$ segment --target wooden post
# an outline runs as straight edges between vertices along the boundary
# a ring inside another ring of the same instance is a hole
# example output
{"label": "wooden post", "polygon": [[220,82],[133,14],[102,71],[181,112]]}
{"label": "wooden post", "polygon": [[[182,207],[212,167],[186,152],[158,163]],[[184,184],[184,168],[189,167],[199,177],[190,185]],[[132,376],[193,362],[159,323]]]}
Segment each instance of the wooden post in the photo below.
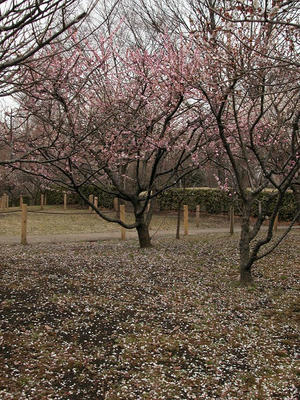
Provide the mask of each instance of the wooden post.
{"label": "wooden post", "polygon": [[1,202],[1,207],[4,211],[7,207],[8,209],[8,197],[6,193],[2,195]]}
{"label": "wooden post", "polygon": [[41,210],[45,209],[44,208],[44,194],[41,194],[40,205]]}
{"label": "wooden post", "polygon": [[260,201],[258,201],[258,215],[259,217],[262,213],[262,202]]}
{"label": "wooden post", "polygon": [[19,204],[20,202],[20,207],[22,210],[23,201],[23,197],[24,196],[20,195],[20,199]]}
{"label": "wooden post", "polygon": [[234,233],[234,206],[230,206],[229,214],[230,218],[230,234],[233,235]]}
{"label": "wooden post", "polygon": [[27,204],[23,203],[22,205],[21,222],[21,244],[26,245],[27,243]]}
{"label": "wooden post", "polygon": [[98,198],[96,195],[94,198],[94,206],[97,210],[98,206]]}
{"label": "wooden post", "polygon": [[276,234],[278,227],[278,212],[275,218],[273,228],[273,230]]}
{"label": "wooden post", "polygon": [[113,205],[117,220],[118,219],[120,218],[120,216],[119,200],[116,196],[113,201]]}
{"label": "wooden post", "polygon": [[113,201],[114,210],[117,214],[119,210],[119,208],[118,210],[119,206],[119,202],[117,197],[115,197]]}
{"label": "wooden post", "polygon": [[188,235],[188,205],[184,205],[183,208],[184,206],[184,235]]}
{"label": "wooden post", "polygon": [[[125,223],[125,205],[120,205],[120,220]],[[121,240],[125,240],[126,238],[126,232],[125,228],[121,226]]]}
{"label": "wooden post", "polygon": [[47,195],[45,192],[44,197],[44,204],[46,207],[47,203]]}
{"label": "wooden post", "polygon": [[[151,201],[153,200],[149,199],[146,210],[148,214],[150,212],[151,206]],[[151,197],[153,193],[153,192],[152,190],[150,193]]]}
{"label": "wooden post", "polygon": [[148,201],[150,202],[148,202],[146,210],[148,214],[150,212],[151,202],[151,200]]}
{"label": "wooden post", "polygon": [[200,205],[197,205],[196,208],[196,227],[199,227],[200,217]]}
{"label": "wooden post", "polygon": [[[93,198],[94,198],[93,194],[90,194],[88,198],[89,202],[92,203],[93,203]],[[93,211],[91,206],[90,205],[88,209],[91,213]]]}
{"label": "wooden post", "polygon": [[64,210],[68,209],[67,208],[67,193],[64,192]]}
{"label": "wooden post", "polygon": [[5,208],[9,208],[9,197],[6,193],[5,195],[5,201],[6,199],[5,204]]}

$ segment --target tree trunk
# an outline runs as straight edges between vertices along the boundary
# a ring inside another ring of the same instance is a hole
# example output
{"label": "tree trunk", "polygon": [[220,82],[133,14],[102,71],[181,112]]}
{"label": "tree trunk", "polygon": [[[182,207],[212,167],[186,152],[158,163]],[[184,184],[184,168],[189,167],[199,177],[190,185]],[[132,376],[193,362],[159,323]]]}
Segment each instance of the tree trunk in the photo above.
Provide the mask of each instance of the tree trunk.
{"label": "tree trunk", "polygon": [[180,239],[180,228],[181,212],[181,207],[183,200],[184,199],[180,199],[178,203],[177,214],[177,220],[176,235],[176,239]]}
{"label": "tree trunk", "polygon": [[251,271],[252,262],[250,260],[250,232],[249,234],[250,226],[250,206],[245,204],[243,206],[243,211],[241,229],[241,234],[239,243],[240,259],[240,281],[241,285],[246,286],[251,285],[253,282]]}
{"label": "tree trunk", "polygon": [[253,285],[253,280],[250,267],[249,269],[243,268],[243,265],[240,265],[240,284],[243,286],[250,286],[252,283]]}
{"label": "tree trunk", "polygon": [[177,220],[176,235],[176,239],[180,239],[180,226],[181,210],[181,204],[180,204],[177,211]]}
{"label": "tree trunk", "polygon": [[[296,210],[299,210],[300,208],[300,182],[297,182],[292,185],[292,189],[293,191],[296,204]],[[297,222],[300,223],[300,215],[297,219]]]}
{"label": "tree trunk", "polygon": [[136,217],[137,227],[136,227],[138,235],[139,240],[140,248],[147,248],[152,247],[151,240],[149,232],[149,225],[145,222],[144,217],[144,216],[140,217]]}

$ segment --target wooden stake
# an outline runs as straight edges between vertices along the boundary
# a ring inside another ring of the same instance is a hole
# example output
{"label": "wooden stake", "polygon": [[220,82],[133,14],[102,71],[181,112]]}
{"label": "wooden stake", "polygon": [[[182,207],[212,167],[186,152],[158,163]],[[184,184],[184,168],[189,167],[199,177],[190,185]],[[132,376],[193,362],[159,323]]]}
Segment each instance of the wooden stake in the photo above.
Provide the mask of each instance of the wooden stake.
{"label": "wooden stake", "polygon": [[[93,203],[93,198],[94,198],[93,194],[90,194],[88,198],[89,202],[92,203]],[[91,213],[93,211],[91,206],[90,205],[88,209]]]}
{"label": "wooden stake", "polygon": [[119,219],[120,217],[119,199],[115,197],[113,201],[114,210],[116,215],[116,218]]}
{"label": "wooden stake", "polygon": [[8,209],[8,198],[7,194],[3,194],[1,198],[1,207],[4,211],[7,207]]}
{"label": "wooden stake", "polygon": [[23,197],[24,196],[20,195],[20,207],[22,210],[23,201]]}
{"label": "wooden stake", "polygon": [[22,205],[21,222],[21,244],[26,245],[27,243],[27,204],[23,203]]}
{"label": "wooden stake", "polygon": [[67,195],[68,194],[64,193],[64,210],[68,209],[67,208]]}
{"label": "wooden stake", "polygon": [[184,205],[183,208],[184,206],[184,235],[188,235],[188,205]]}
{"label": "wooden stake", "polygon": [[40,207],[42,211],[44,208],[44,194],[41,194]]}
{"label": "wooden stake", "polygon": [[232,206],[231,205],[229,213],[230,215],[230,234],[233,235],[234,233],[234,207]]}
{"label": "wooden stake", "polygon": [[[125,223],[125,205],[120,205],[120,220]],[[126,240],[126,232],[125,228],[121,226],[121,240]]]}
{"label": "wooden stake", "polygon": [[119,206],[119,202],[117,197],[115,197],[113,201],[114,210],[117,214],[119,210],[119,208],[118,210]]}
{"label": "wooden stake", "polygon": [[6,196],[6,208],[9,208],[9,197],[6,193],[5,198]]}
{"label": "wooden stake", "polygon": [[[97,209],[98,207],[98,198],[96,195],[94,198],[94,202],[93,203],[95,208]],[[95,213],[94,209],[93,212]]]}
{"label": "wooden stake", "polygon": [[150,199],[147,205],[147,206],[146,210],[148,214],[149,213],[151,205],[151,201]]}
{"label": "wooden stake", "polygon": [[260,216],[262,213],[262,202],[260,201],[258,201],[258,215]]}
{"label": "wooden stake", "polygon": [[275,232],[277,232],[278,226],[278,212],[277,214],[274,221],[273,230]]}
{"label": "wooden stake", "polygon": [[[149,213],[151,208],[151,199],[149,199],[146,209],[146,212]],[[152,190],[150,193],[150,196],[152,196],[153,192]]]}
{"label": "wooden stake", "polygon": [[197,205],[196,208],[196,227],[199,227],[200,219],[200,205]]}

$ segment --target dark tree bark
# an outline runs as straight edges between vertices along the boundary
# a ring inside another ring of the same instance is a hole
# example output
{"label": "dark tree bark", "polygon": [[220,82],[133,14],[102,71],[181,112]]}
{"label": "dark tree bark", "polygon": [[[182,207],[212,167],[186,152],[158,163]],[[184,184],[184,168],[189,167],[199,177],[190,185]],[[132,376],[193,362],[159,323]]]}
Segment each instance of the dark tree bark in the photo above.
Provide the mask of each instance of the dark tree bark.
{"label": "dark tree bark", "polygon": [[136,228],[137,230],[140,247],[141,248],[147,248],[152,247],[151,240],[149,232],[149,223],[146,222],[144,216],[145,215],[139,216],[136,215],[136,221],[137,225]]}
{"label": "dark tree bark", "polygon": [[[16,91],[19,83],[15,78],[16,68],[36,54],[41,49],[59,38],[63,33],[67,31],[86,16],[86,12],[81,12],[76,15],[77,0],[16,0],[12,1],[6,1],[0,14],[0,29],[1,33],[0,42],[0,97],[8,95]],[[88,9],[88,3],[86,5]]]}
{"label": "dark tree bark", "polygon": [[250,233],[250,214],[251,216],[249,204],[244,204],[243,207],[242,213],[241,232],[239,244],[240,256],[240,281],[241,285],[246,286],[252,284],[253,280],[251,272],[251,268],[252,264],[250,254],[250,244],[251,240]]}
{"label": "dark tree bark", "polygon": [[177,220],[176,235],[176,239],[180,239],[180,229],[181,213],[181,208],[183,200],[182,198],[178,203],[177,216]]}
{"label": "dark tree bark", "polygon": [[[300,177],[298,177],[298,180],[292,185],[292,189],[294,194],[295,202],[296,202],[297,210],[300,210]],[[298,223],[300,223],[300,215],[297,220]]]}

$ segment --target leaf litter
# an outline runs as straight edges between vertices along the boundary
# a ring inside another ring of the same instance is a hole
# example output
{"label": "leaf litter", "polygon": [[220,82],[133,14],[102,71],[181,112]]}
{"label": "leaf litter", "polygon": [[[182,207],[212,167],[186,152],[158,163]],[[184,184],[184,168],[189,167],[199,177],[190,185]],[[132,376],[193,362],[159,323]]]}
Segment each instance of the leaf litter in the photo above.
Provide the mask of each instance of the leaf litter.
{"label": "leaf litter", "polygon": [[255,285],[242,289],[238,284],[238,266],[237,237],[223,234],[189,238],[182,240],[163,239],[155,241],[152,249],[138,249],[136,241],[117,242],[74,243],[2,246],[0,297],[0,398],[4,400],[17,399],[74,400],[78,399],[123,400],[229,399],[296,400],[299,394],[299,263],[299,235],[293,233],[272,255],[260,261],[254,269]]}

